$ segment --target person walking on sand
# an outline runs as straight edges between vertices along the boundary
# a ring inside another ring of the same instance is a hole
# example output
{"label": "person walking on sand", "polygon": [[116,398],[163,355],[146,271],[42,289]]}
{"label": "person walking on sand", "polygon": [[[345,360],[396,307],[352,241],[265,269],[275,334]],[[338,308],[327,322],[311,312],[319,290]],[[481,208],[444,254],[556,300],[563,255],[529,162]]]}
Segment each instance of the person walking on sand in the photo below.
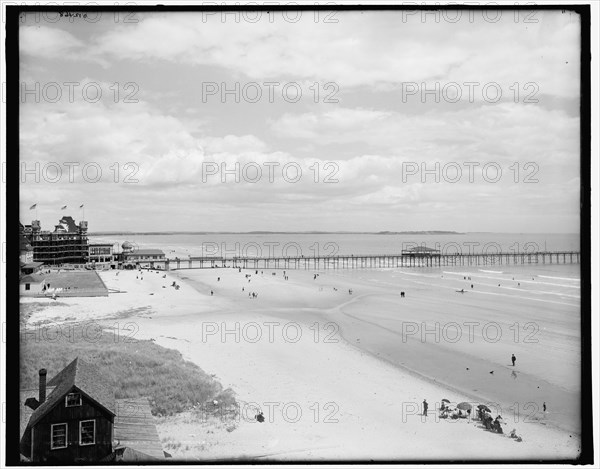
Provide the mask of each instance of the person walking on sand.
{"label": "person walking on sand", "polygon": [[545,402],[543,402],[543,411],[546,412],[547,407]]}
{"label": "person walking on sand", "polygon": [[512,362],[512,366],[515,366],[516,358],[514,354],[513,353],[511,358]]}
{"label": "person walking on sand", "polygon": [[427,416],[428,407],[428,403],[427,403],[426,399],[424,399],[423,404],[423,416]]}

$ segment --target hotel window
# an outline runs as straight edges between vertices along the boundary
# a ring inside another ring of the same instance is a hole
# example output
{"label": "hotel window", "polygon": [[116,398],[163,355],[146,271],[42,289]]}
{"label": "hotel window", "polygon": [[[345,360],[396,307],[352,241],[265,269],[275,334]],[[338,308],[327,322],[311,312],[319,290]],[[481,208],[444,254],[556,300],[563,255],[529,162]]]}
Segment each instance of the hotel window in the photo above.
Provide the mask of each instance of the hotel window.
{"label": "hotel window", "polygon": [[95,444],[95,420],[89,420],[85,421],[80,421],[80,432],[79,445],[91,445]]}
{"label": "hotel window", "polygon": [[63,423],[59,424],[51,424],[51,449],[61,449],[67,447],[67,423]]}
{"label": "hotel window", "polygon": [[81,406],[82,404],[81,399],[81,395],[78,393],[70,393],[66,395],[65,400],[65,406],[68,407],[72,407]]}
{"label": "hotel window", "polygon": [[30,290],[30,285],[31,284],[27,283],[25,285],[25,290]]}

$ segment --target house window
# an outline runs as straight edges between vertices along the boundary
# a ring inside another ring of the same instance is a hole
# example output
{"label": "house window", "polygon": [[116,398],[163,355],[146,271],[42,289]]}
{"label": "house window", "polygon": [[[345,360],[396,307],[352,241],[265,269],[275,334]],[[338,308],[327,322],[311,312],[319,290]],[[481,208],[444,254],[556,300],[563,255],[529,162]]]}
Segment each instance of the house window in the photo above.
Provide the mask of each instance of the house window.
{"label": "house window", "polygon": [[51,450],[66,448],[67,446],[67,423],[62,423],[60,424],[51,424]]}
{"label": "house window", "polygon": [[28,290],[26,291],[30,290],[30,285],[31,284],[27,283],[25,285],[25,290]]}
{"label": "house window", "polygon": [[79,441],[80,445],[91,445],[95,444],[95,420],[80,421],[80,436]]}
{"label": "house window", "polygon": [[78,393],[70,393],[66,395],[65,401],[65,406],[68,407],[82,406],[81,399],[81,395]]}

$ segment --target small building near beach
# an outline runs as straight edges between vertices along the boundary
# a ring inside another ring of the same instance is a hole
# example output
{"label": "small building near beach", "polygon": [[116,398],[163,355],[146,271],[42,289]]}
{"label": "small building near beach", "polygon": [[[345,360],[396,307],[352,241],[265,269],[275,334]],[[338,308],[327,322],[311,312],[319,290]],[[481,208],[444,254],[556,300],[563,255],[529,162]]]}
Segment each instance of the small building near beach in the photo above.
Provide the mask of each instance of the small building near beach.
{"label": "small building near beach", "polygon": [[44,276],[38,273],[33,273],[35,274],[23,275],[20,279],[20,294],[23,296],[34,296],[43,295],[45,291],[46,287],[46,280]]}
{"label": "small building near beach", "polygon": [[114,247],[112,243],[94,243],[89,245],[89,251],[88,262],[96,269],[108,269],[116,267],[115,260]]}
{"label": "small building near beach", "polygon": [[20,267],[21,271],[22,274],[27,275],[36,273],[40,272],[41,269],[44,264],[41,262],[37,262],[31,261],[33,262],[25,263],[21,263]]}
{"label": "small building near beach", "polygon": [[440,256],[440,250],[432,248],[425,246],[417,246],[409,248],[402,250],[402,255],[405,256],[423,257],[428,256]]}
{"label": "small building near beach", "polygon": [[123,268],[139,268],[164,269],[166,268],[167,260],[164,252],[159,249],[135,249],[135,250],[123,253]]}
{"label": "small building near beach", "polygon": [[105,461],[123,461],[158,462],[165,457],[147,399],[115,399],[114,389],[100,368],[79,358],[75,359],[46,384],[47,369],[39,369],[39,385],[37,390],[21,390],[21,431],[20,450],[24,460],[36,463],[66,464],[89,463]]}

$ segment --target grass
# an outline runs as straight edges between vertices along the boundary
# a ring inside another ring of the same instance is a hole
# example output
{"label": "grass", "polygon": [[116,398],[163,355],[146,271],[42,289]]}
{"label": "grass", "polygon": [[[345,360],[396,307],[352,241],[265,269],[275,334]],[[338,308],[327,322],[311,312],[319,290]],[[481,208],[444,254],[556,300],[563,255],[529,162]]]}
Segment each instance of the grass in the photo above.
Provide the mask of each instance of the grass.
{"label": "grass", "polygon": [[61,334],[56,334],[56,330],[44,340],[39,335],[22,333],[21,348],[21,388],[29,388],[37,386],[39,368],[47,368],[49,380],[75,358],[79,357],[100,367],[109,381],[114,386],[116,398],[149,397],[152,413],[156,416],[167,416],[201,407],[210,409],[209,403],[215,400],[227,406],[235,406],[234,392],[230,389],[223,389],[221,384],[193,363],[184,360],[180,352],[159,346],[152,341],[137,340],[125,337],[117,337],[111,331],[87,330],[84,324],[64,326]]}

